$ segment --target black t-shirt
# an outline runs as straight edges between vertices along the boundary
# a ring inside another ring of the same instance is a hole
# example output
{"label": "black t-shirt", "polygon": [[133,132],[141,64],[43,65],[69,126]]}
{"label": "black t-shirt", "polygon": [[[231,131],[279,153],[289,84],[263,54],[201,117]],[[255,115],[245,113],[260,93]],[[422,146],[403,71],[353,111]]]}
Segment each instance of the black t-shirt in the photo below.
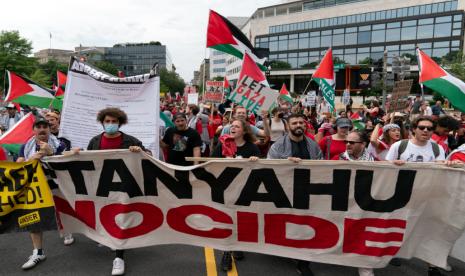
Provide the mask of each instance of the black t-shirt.
{"label": "black t-shirt", "polygon": [[[257,156],[257,158],[260,154],[260,151],[257,145],[253,143],[249,142],[246,142],[245,144],[237,148],[236,154],[235,158],[236,157],[240,156],[244,158],[248,158],[252,156]],[[222,154],[222,145],[220,142],[217,147],[215,149],[212,154],[212,157],[224,157]]]}
{"label": "black t-shirt", "polygon": [[307,143],[305,137],[304,138],[302,141],[296,142],[292,140],[291,139],[292,151],[292,157],[297,157],[301,159],[310,159],[310,154],[307,148]]}
{"label": "black t-shirt", "polygon": [[185,157],[193,157],[193,149],[196,147],[200,147],[202,144],[201,138],[197,131],[196,131],[191,128],[181,131],[174,128],[168,128],[165,133],[163,138],[163,142],[169,146],[168,158],[167,162],[171,164],[186,166],[194,164],[185,160]]}

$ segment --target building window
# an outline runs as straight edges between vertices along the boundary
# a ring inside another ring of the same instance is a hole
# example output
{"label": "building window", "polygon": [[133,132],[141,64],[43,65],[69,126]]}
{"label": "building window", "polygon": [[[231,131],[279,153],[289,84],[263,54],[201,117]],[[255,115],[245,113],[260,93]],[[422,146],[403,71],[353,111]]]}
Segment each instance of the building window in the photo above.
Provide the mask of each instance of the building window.
{"label": "building window", "polygon": [[398,29],[388,29],[386,32],[386,40],[387,42],[394,41],[399,41],[400,39],[400,28],[396,28]]}
{"label": "building window", "polygon": [[416,38],[416,27],[403,27],[401,33],[401,40],[415,40]]}
{"label": "building window", "polygon": [[385,40],[385,30],[377,30],[372,32],[372,43],[377,43],[384,42]]}
{"label": "building window", "polygon": [[345,45],[352,45],[357,44],[357,33],[349,33],[345,34]]}
{"label": "building window", "polygon": [[432,38],[433,36],[433,25],[425,25],[421,26],[418,26],[417,37],[417,39],[421,39]]}
{"label": "building window", "polygon": [[444,23],[440,24],[436,24],[435,27],[434,32],[434,36],[435,38],[440,37],[447,37],[451,35],[451,23]]}
{"label": "building window", "polygon": [[309,43],[309,47],[312,48],[319,48],[320,46],[320,37],[311,37]]}
{"label": "building window", "polygon": [[332,42],[332,37],[330,36],[322,36],[321,39],[321,47],[330,47]]}
{"label": "building window", "polygon": [[337,35],[333,35],[333,41],[332,46],[340,46],[344,45],[344,34],[339,34]]}
{"label": "building window", "polygon": [[358,44],[367,44],[371,42],[371,32],[369,31],[365,31],[363,32],[359,32],[358,35]]}

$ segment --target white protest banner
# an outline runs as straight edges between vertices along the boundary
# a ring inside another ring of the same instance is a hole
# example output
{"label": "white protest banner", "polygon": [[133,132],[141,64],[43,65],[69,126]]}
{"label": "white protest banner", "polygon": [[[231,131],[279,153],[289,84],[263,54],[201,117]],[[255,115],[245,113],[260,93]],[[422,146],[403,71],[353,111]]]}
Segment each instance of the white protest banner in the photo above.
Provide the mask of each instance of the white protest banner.
{"label": "white protest banner", "polygon": [[229,94],[228,99],[244,107],[248,110],[258,114],[262,110],[269,110],[275,103],[279,95],[279,91],[270,88],[264,85],[245,75],[242,79],[237,85],[235,90]]}
{"label": "white protest banner", "polygon": [[400,167],[387,162],[304,161],[298,164],[285,160],[261,160],[253,162],[247,160],[225,159],[187,167],[168,165],[145,154],[120,151],[85,151],[75,155],[46,158],[46,162],[54,170],[52,175],[62,194],[56,194],[55,205],[66,233],[80,233],[110,248],[124,249],[163,244],[185,244],[211,247],[223,250],[249,251],[319,262],[361,267],[385,267],[393,256],[404,258],[416,257],[437,266],[445,267],[448,254],[465,227],[465,203],[463,199],[465,192],[465,170],[449,168],[435,163],[409,163]]}
{"label": "white protest banner", "polygon": [[207,81],[206,84],[206,89],[205,94],[203,98],[204,102],[221,103],[223,102],[223,81]]}
{"label": "white protest banner", "polygon": [[303,106],[308,107],[306,106],[311,107],[316,105],[316,91],[312,90],[308,92],[304,100],[303,105]]}
{"label": "white protest banner", "polygon": [[59,133],[61,137],[64,137],[71,141],[73,147],[87,148],[89,142],[91,138],[103,132],[102,126],[96,119],[98,111],[108,107],[116,107],[121,109],[128,115],[128,124],[121,127],[122,131],[139,139],[145,147],[153,152],[154,156],[158,156],[159,146],[158,124],[159,120],[159,96],[160,80],[155,71],[149,74],[120,78],[110,75],[75,58],[71,58],[64,100]]}
{"label": "white protest banner", "polygon": [[184,95],[190,93],[197,93],[196,87],[194,86],[185,86],[184,91]]}
{"label": "white protest banner", "polygon": [[198,105],[198,101],[199,95],[198,93],[191,93],[187,94],[187,103],[190,104]]}

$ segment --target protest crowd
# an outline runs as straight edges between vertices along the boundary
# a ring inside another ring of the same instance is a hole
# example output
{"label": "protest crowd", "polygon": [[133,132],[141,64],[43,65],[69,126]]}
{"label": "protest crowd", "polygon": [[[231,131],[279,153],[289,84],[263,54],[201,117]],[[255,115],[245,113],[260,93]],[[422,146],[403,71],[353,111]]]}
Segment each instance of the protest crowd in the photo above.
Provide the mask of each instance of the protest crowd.
{"label": "protest crowd", "polygon": [[[212,102],[206,97],[198,99],[198,104],[187,102],[187,95],[175,99],[168,95],[160,99],[160,117],[165,121],[164,126],[160,126],[159,155],[154,157],[176,166],[191,166],[213,159],[248,159],[252,164],[263,159],[286,160],[296,166],[307,160],[319,160],[359,162],[390,162],[401,167],[410,162],[434,162],[439,166],[461,166],[465,161],[465,112],[457,113],[439,101],[432,106],[420,95],[410,97],[402,108],[390,111],[380,103],[381,99],[373,98],[362,104],[354,104],[352,98],[347,104],[336,107],[333,102],[329,102],[322,88],[312,104],[308,104],[303,97],[292,97],[284,86],[268,108],[249,106],[235,99],[235,94],[240,93],[240,86],[246,86],[248,77],[259,83],[261,78],[248,72],[234,90],[222,92],[221,102]],[[17,123],[28,116],[35,118],[32,124],[33,134],[20,147],[18,152],[1,150],[0,159],[20,163],[58,155],[75,156],[87,151],[114,150],[127,149],[131,152],[153,154],[143,144],[140,138],[124,132],[120,128],[133,124],[124,110],[114,107],[101,108],[94,118],[101,128],[88,142],[87,147],[77,147],[65,136],[60,135],[61,112],[53,108],[31,108],[8,103],[2,111],[0,126],[5,136],[17,129]],[[22,269],[31,269],[46,259],[45,250],[46,246],[42,239],[42,229],[29,228],[33,249],[32,254],[23,265]],[[231,271],[233,260],[247,260],[247,253],[243,251],[224,251],[220,266],[223,271]],[[111,275],[121,275],[125,273],[124,250],[116,249]],[[296,260],[298,273],[306,276],[313,275],[310,261]],[[428,276],[444,275],[442,269],[426,263]],[[73,234],[60,231],[65,245],[72,245],[75,241]],[[361,266],[358,271],[361,276],[375,275],[375,270]],[[399,266],[408,261],[393,258],[389,264]],[[56,219],[60,221],[59,212]],[[446,267],[449,271],[454,267]]]}

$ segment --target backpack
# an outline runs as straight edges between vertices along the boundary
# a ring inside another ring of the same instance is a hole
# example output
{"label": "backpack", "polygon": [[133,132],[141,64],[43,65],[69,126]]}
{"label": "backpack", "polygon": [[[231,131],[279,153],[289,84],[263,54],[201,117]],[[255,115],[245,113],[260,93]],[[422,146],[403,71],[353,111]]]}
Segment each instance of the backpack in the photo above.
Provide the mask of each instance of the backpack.
{"label": "backpack", "polygon": [[[397,160],[400,160],[400,157],[403,152],[405,152],[406,149],[408,145],[409,139],[403,139],[400,144],[398,150]],[[432,144],[433,152],[436,159],[439,156],[440,152],[439,146],[437,143],[433,142],[431,142]]]}

